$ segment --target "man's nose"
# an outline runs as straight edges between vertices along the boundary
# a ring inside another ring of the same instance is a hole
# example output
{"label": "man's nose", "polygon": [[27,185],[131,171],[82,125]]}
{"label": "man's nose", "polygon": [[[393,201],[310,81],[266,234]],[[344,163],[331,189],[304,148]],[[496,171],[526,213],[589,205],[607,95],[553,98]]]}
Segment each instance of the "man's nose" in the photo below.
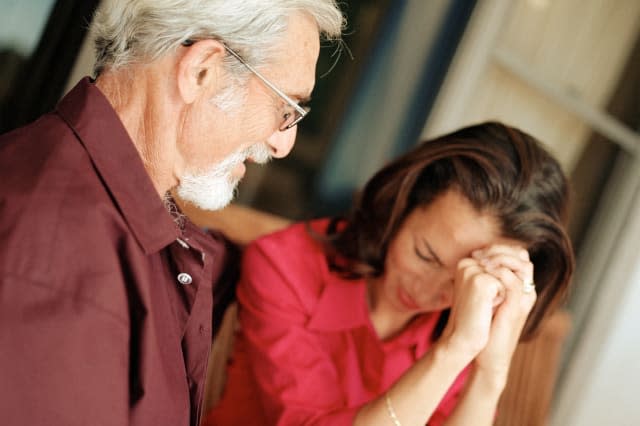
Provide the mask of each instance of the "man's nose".
{"label": "man's nose", "polygon": [[267,143],[270,148],[272,152],[272,156],[276,158],[282,158],[288,155],[294,145],[297,132],[297,126],[295,126],[290,129],[283,131],[277,130],[267,139]]}

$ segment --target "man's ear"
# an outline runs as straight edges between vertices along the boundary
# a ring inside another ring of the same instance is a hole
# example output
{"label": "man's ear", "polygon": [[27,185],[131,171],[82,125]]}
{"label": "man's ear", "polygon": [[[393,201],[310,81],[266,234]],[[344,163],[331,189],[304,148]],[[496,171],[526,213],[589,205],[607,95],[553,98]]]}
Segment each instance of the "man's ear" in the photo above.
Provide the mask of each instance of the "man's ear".
{"label": "man's ear", "polygon": [[222,73],[223,62],[226,52],[223,44],[216,40],[206,39],[195,42],[192,45],[180,47],[185,51],[178,59],[177,68],[177,82],[179,92],[185,103],[189,104],[194,102],[202,93],[218,90],[215,87],[220,84],[220,76]]}

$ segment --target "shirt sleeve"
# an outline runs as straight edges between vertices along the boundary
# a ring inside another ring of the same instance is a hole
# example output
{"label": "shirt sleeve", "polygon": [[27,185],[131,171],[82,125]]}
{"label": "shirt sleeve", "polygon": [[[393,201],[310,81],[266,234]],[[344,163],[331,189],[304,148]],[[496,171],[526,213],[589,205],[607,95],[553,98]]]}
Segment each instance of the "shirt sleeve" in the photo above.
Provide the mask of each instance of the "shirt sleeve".
{"label": "shirt sleeve", "polygon": [[0,408],[3,424],[12,425],[49,426],[128,425],[128,376],[122,373],[128,371],[128,329],[122,320],[74,298],[74,294],[62,294],[43,284],[4,272],[0,280]]}
{"label": "shirt sleeve", "polygon": [[247,343],[249,360],[258,386],[262,405],[266,416],[265,424],[284,425],[351,425],[360,407],[349,407],[340,384],[338,370],[320,336],[306,328],[310,315],[304,299],[313,288],[313,280],[318,280],[320,275],[308,262],[315,254],[295,252],[295,260],[290,256],[297,247],[285,247],[281,244],[250,245],[245,254],[243,264],[243,273],[238,290],[238,298],[240,302],[240,324]]}

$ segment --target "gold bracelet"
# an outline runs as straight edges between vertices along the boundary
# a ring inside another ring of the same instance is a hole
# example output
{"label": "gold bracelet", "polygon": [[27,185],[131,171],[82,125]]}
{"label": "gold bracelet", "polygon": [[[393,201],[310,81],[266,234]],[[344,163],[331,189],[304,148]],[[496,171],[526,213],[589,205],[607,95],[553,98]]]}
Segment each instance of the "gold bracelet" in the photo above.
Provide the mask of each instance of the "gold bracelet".
{"label": "gold bracelet", "polygon": [[388,393],[385,394],[385,399],[387,411],[388,415],[393,422],[395,426],[402,426],[398,418],[397,417],[390,400]]}

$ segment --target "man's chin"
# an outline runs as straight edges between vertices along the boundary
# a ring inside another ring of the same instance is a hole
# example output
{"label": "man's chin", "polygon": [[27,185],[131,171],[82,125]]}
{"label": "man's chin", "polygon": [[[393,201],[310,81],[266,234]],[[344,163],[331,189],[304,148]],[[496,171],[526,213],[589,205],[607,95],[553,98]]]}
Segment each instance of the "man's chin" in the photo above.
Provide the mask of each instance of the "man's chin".
{"label": "man's chin", "polygon": [[182,184],[177,187],[177,194],[182,199],[193,204],[200,209],[211,211],[219,210],[227,206],[233,199],[237,189],[237,185],[240,179],[231,178],[232,182],[226,181],[224,185],[207,185],[204,187],[198,185],[186,184]]}
{"label": "man's chin", "polygon": [[186,198],[181,196],[181,198],[193,204],[200,209],[209,211],[213,211],[220,210],[230,204],[234,197],[232,192],[232,194],[222,197],[223,196],[213,197],[208,196],[206,197],[201,196],[199,197],[190,197]]}

